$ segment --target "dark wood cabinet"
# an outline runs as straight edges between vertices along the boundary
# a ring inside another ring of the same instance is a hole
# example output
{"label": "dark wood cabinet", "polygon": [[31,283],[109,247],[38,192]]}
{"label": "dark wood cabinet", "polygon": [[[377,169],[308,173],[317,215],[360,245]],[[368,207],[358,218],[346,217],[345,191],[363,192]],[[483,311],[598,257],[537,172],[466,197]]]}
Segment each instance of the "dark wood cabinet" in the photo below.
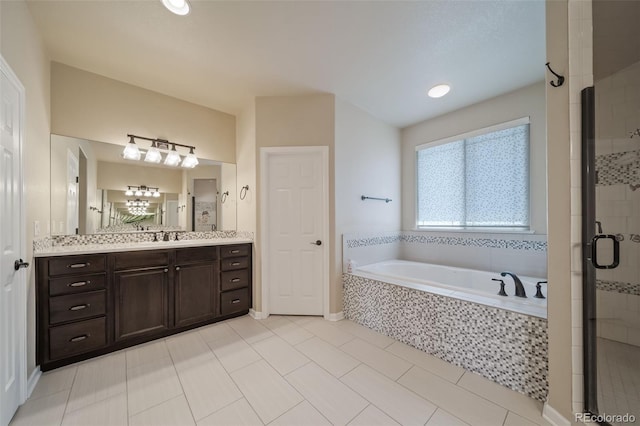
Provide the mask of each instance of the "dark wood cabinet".
{"label": "dark wood cabinet", "polygon": [[37,288],[37,360],[44,371],[217,321],[246,314],[251,306],[251,244],[228,245],[182,248],[36,258]]}

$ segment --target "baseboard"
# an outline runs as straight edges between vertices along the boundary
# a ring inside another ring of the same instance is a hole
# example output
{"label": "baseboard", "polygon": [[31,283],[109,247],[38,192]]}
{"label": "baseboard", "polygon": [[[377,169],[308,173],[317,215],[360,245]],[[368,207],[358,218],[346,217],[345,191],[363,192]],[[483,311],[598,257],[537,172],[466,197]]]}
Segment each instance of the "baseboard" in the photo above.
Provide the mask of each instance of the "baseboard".
{"label": "baseboard", "polygon": [[341,311],[337,313],[331,313],[327,316],[325,318],[326,320],[331,321],[339,321],[344,319],[344,313],[345,312]]}
{"label": "baseboard", "polygon": [[549,402],[545,402],[543,408],[543,412],[542,414],[543,418],[553,425],[558,426],[571,426],[571,421],[567,419],[563,416],[556,410],[547,403]]}
{"label": "baseboard", "polygon": [[258,320],[265,319],[269,317],[269,314],[267,313],[255,311],[254,309],[250,309],[249,311],[249,315],[253,318]]}
{"label": "baseboard", "polygon": [[27,398],[29,398],[30,397],[38,382],[42,374],[42,373],[39,366],[37,366],[31,374],[27,382]]}

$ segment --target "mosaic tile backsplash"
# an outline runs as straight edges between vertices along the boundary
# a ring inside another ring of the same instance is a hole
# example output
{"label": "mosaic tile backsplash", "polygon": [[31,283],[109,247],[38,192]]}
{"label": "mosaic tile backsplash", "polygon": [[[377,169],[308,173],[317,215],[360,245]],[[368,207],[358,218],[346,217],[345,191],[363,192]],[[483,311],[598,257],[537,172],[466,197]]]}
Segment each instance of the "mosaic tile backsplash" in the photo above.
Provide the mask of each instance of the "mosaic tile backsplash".
{"label": "mosaic tile backsplash", "polygon": [[345,317],[365,326],[461,367],[480,374],[488,379],[541,401],[545,401],[548,389],[548,351],[547,320],[521,314],[365,278],[349,274],[343,274]]}
{"label": "mosaic tile backsplash", "polygon": [[[74,235],[52,236],[36,239],[34,240],[33,245],[34,252],[39,252],[51,247],[58,246],[92,245],[97,244],[106,244],[129,243],[153,241],[156,234],[158,239],[162,238],[161,232],[147,231],[140,231],[138,232],[114,233],[108,233],[81,235]],[[234,231],[194,232],[177,231],[179,241],[180,240],[213,239],[218,238],[241,238],[249,240],[253,240],[253,232]],[[174,240],[176,231],[168,232],[170,240]]]}

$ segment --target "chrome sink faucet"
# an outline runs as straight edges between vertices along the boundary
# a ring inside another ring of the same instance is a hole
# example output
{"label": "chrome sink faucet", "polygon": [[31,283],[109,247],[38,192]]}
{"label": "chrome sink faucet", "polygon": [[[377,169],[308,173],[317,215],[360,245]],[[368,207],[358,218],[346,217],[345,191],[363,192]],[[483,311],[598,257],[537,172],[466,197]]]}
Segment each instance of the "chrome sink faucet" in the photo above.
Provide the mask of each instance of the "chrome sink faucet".
{"label": "chrome sink faucet", "polygon": [[504,277],[509,274],[513,279],[515,284],[515,296],[520,297],[527,298],[526,293],[523,285],[521,281],[518,276],[514,273],[508,272],[502,272],[500,275]]}

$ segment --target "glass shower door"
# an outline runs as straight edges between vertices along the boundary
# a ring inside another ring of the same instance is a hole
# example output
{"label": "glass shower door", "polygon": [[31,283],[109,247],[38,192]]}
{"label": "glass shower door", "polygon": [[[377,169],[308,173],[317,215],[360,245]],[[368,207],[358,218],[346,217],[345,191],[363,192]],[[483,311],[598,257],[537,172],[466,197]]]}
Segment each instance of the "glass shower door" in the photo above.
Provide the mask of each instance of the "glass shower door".
{"label": "glass shower door", "polygon": [[603,415],[606,422],[614,425],[627,423],[634,418],[640,423],[640,61],[594,82],[594,87],[583,90],[583,222],[584,262],[583,266],[585,333],[585,397],[586,409],[594,414]]}

